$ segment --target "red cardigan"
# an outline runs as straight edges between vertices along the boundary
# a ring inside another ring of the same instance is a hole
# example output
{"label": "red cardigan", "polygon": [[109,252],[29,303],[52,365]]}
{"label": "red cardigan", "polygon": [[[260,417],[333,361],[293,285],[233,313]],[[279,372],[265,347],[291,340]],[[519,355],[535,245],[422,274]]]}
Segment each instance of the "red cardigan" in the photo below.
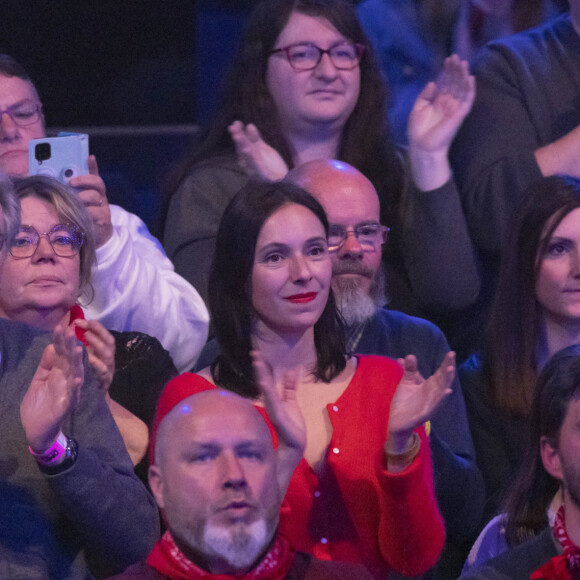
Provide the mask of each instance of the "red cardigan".
{"label": "red cardigan", "polygon": [[[295,549],[309,553],[321,559],[363,563],[377,578],[384,578],[391,568],[406,576],[420,575],[436,564],[444,542],[444,525],[435,501],[429,444],[423,428],[418,430],[421,440],[420,452],[409,468],[398,474],[386,472],[384,449],[391,400],[402,373],[401,367],[394,361],[383,357],[359,355],[357,369],[350,384],[336,402],[326,406],[333,429],[324,476],[319,479],[303,458],[291,480],[281,515],[280,529]],[[178,403],[190,394],[214,388],[212,384],[197,375],[186,373],[169,382],[159,401],[154,427],[156,431],[158,416],[163,417]],[[263,408],[258,407],[270,427],[276,445],[278,440]]]}

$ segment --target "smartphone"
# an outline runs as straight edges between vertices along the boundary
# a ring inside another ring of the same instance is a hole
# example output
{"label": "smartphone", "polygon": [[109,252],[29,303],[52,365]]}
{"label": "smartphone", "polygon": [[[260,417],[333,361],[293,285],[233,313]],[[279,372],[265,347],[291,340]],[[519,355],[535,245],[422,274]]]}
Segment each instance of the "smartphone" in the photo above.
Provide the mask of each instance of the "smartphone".
{"label": "smartphone", "polygon": [[45,175],[53,177],[66,184],[75,177],[89,173],[88,163],[89,151],[88,134],[60,132],[57,137],[30,140],[29,145],[29,175]]}

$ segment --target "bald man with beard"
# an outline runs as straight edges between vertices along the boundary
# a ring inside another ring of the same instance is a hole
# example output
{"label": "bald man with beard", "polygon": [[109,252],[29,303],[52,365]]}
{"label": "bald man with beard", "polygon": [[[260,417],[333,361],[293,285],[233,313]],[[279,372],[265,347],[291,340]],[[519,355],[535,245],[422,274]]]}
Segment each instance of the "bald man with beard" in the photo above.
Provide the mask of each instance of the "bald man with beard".
{"label": "bald man with beard", "polygon": [[[380,224],[380,205],[378,196],[371,182],[355,168],[343,162],[332,160],[321,160],[304,164],[289,173],[285,179],[313,194],[325,209],[329,222],[329,249],[333,263],[332,289],[346,325],[348,352],[364,354],[375,354],[397,359],[413,354],[417,357],[419,369],[423,376],[431,376],[439,366],[449,348],[443,333],[430,322],[385,308],[385,279],[382,262],[382,245],[388,242],[387,228]],[[455,377],[452,395],[445,399],[431,422],[429,438],[432,452],[437,500],[446,524],[447,545],[438,567],[438,577],[456,578],[461,570],[464,554],[480,524],[484,495],[483,482],[475,464],[474,452],[460,386]]]}
{"label": "bald man with beard", "polygon": [[359,564],[320,561],[309,555],[294,551],[289,543],[278,532],[280,508],[291,477],[302,456],[305,445],[305,428],[302,419],[288,423],[288,418],[298,408],[293,397],[282,401],[278,394],[273,401],[264,390],[264,404],[275,428],[278,441],[276,450],[267,423],[252,402],[233,393],[208,386],[207,390],[169,402],[161,400],[158,410],[158,426],[153,436],[155,460],[149,471],[150,486],[169,528],[145,562],[131,567],[114,580],[218,579],[259,580],[372,580],[370,574]]}

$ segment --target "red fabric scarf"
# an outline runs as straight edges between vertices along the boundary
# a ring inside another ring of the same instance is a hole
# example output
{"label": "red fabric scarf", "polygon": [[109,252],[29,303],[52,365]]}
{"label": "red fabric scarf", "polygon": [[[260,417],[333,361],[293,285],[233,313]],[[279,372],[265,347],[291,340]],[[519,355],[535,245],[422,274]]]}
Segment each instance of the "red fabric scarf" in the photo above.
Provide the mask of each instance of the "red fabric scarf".
{"label": "red fabric scarf", "polygon": [[557,513],[554,526],[554,537],[561,545],[563,549],[563,553],[553,558],[533,573],[530,577],[533,580],[537,579],[556,580],[568,580],[580,578],[580,548],[571,541],[566,531],[565,524],[565,511],[564,506],[561,506]]}
{"label": "red fabric scarf", "polygon": [[212,574],[203,570],[187,559],[176,545],[168,530],[157,543],[148,557],[146,563],[173,580],[194,580],[198,579],[217,580],[277,580],[283,580],[287,574],[294,559],[294,552],[287,541],[278,535],[272,548],[256,568],[246,574],[237,576]]}

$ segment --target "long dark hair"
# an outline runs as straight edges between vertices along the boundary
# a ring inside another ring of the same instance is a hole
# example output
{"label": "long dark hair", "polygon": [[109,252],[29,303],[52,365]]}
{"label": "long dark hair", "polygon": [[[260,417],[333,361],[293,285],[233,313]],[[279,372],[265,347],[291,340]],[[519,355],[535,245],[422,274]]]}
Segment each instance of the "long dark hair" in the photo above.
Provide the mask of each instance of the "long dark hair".
{"label": "long dark hair", "polygon": [[542,437],[547,437],[554,448],[558,449],[560,431],[573,395],[580,387],[580,345],[573,345],[558,352],[549,361],[539,376],[532,408],[530,436],[526,454],[506,501],[507,520],[506,525],[506,538],[510,547],[524,542],[538,533],[548,525],[547,510],[559,486],[559,482],[544,469],[540,452],[540,441]]}
{"label": "long dark hair", "polygon": [[[209,280],[209,303],[216,335],[222,352],[211,368],[212,376],[216,384],[226,388],[246,397],[255,398],[259,397],[259,390],[255,383],[250,356],[252,327],[256,314],[253,307],[249,290],[249,282],[254,262],[255,247],[261,228],[268,218],[281,207],[288,204],[300,204],[314,213],[328,233],[328,222],[322,206],[308,193],[296,186],[283,182],[276,183],[250,184],[241,189],[228,205],[222,217],[218,231],[215,252]],[[345,368],[345,355],[344,330],[336,306],[333,294],[331,289],[327,303],[321,316],[314,326],[314,338],[317,357],[317,364],[314,375],[317,380],[329,382]]]}
{"label": "long dark hair", "polygon": [[371,180],[381,196],[384,223],[389,223],[403,188],[404,180],[400,158],[391,143],[386,118],[386,88],[370,44],[360,25],[353,4],[345,0],[264,0],[258,4],[250,15],[235,58],[224,79],[221,94],[213,121],[205,139],[195,154],[189,157],[175,173],[167,189],[165,207],[169,205],[169,198],[188,174],[195,164],[207,158],[235,151],[226,127],[235,120],[256,125],[265,141],[281,154],[290,169],[294,166],[288,143],[281,132],[278,114],[265,80],[269,54],[293,11],[310,16],[326,18],[344,37],[366,47],[360,63],[360,92],[358,101],[344,128],[339,152],[337,158],[354,166]]}
{"label": "long dark hair", "polygon": [[541,309],[537,301],[535,291],[537,275],[550,238],[564,217],[580,206],[580,180],[569,176],[552,176],[537,181],[526,191],[526,199],[511,228],[501,266],[498,287],[490,318],[484,355],[484,371],[496,409],[523,417],[529,413],[537,372],[536,352],[541,321]]}

